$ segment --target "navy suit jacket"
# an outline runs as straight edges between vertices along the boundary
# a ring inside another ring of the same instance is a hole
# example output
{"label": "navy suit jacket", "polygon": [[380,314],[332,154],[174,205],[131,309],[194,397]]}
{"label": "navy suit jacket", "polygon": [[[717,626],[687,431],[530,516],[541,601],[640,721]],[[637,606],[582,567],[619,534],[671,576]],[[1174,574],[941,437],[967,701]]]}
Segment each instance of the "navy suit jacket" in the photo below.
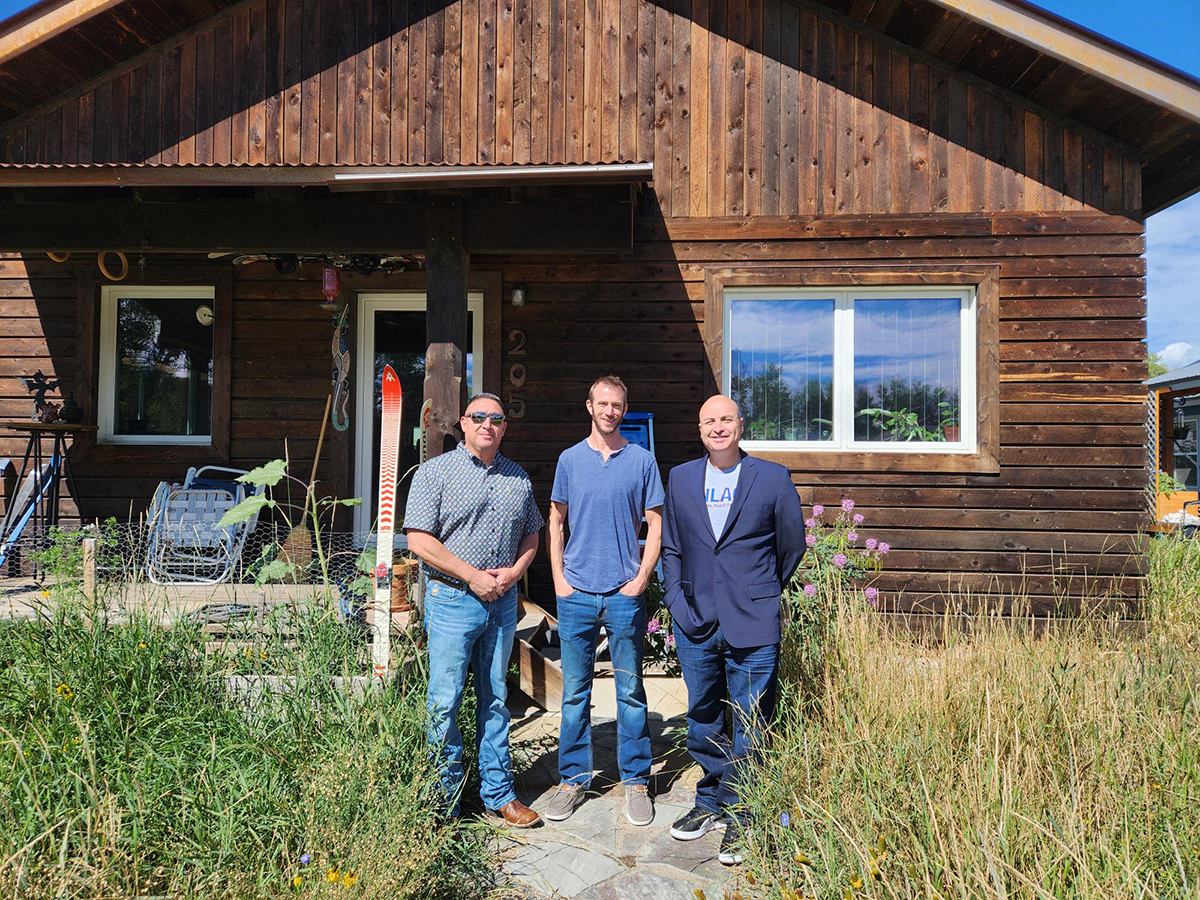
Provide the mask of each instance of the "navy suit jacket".
{"label": "navy suit jacket", "polygon": [[803,557],[805,546],[801,503],[786,467],[743,454],[736,492],[722,535],[714,535],[704,496],[707,456],[675,467],[669,474],[662,537],[662,558],[665,586],[664,602],[680,629],[696,641],[709,637],[719,623],[728,645],[739,648],[763,646],[780,642],[780,595]]}

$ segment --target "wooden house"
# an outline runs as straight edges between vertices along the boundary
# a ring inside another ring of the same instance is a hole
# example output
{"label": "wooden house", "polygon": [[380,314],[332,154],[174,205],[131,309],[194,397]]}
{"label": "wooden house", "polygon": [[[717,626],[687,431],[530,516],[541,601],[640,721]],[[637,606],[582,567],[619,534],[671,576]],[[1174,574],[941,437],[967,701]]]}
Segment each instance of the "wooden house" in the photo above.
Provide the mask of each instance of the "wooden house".
{"label": "wooden house", "polygon": [[[467,388],[502,393],[511,421],[504,451],[527,468],[546,503],[557,454],[586,433],[585,390],[595,375],[615,371],[631,385],[631,409],[653,413],[657,455],[664,468],[699,455],[696,408],[714,390],[733,391],[747,416],[747,450],[787,465],[806,504],[855,500],[869,534],[892,545],[879,583],[892,609],[936,609],[949,591],[1028,600],[1038,614],[1069,612],[1087,595],[1134,603],[1140,587],[1136,534],[1148,524],[1144,218],[1200,188],[1200,81],[1019,0],[121,0],[45,0],[0,25],[0,405],[4,419],[28,416],[28,396],[16,377],[42,370],[71,388],[96,432],[77,436],[71,455],[76,489],[62,500],[65,517],[137,516],[157,482],[207,460],[245,467],[283,454],[309,461],[331,385],[333,317],[347,308],[348,395],[337,399],[320,477],[338,494],[372,496],[375,365],[386,358],[404,366],[407,422],[432,397],[436,439],[450,435]],[[340,527],[367,530],[365,513]]]}

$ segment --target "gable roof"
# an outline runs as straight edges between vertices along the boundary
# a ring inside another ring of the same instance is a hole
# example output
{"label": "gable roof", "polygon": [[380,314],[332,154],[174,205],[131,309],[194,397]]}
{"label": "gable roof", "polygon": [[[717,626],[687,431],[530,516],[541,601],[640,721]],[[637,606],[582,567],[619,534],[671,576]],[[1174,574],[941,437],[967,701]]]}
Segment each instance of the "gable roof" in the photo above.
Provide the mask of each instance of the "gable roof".
{"label": "gable roof", "polygon": [[[1077,123],[1111,138],[1142,165],[1142,207],[1147,215],[1200,190],[1200,80],[1021,0],[747,0],[750,4],[810,10],[878,40],[890,40],[929,63],[987,81],[1014,101],[1061,119],[1065,128]],[[74,87],[142,56],[159,44],[176,38],[232,4],[226,0],[46,0],[0,24],[0,123],[47,105]],[[428,16],[460,4],[455,0],[391,1],[406,16]],[[294,0],[271,0],[273,11],[290,17]],[[646,0],[669,10],[673,0]]]}

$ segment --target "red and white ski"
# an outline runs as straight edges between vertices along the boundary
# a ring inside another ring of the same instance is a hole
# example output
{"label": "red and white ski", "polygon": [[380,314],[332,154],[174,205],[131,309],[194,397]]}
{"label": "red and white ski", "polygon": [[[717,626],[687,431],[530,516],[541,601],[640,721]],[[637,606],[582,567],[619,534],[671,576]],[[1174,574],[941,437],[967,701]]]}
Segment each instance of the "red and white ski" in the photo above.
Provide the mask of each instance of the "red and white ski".
{"label": "red and white ski", "polygon": [[400,382],[391,366],[386,365],[382,375],[382,417],[380,435],[380,443],[375,583],[373,659],[373,672],[376,677],[385,678],[388,671],[390,654],[391,588],[393,576],[393,552],[402,395]]}

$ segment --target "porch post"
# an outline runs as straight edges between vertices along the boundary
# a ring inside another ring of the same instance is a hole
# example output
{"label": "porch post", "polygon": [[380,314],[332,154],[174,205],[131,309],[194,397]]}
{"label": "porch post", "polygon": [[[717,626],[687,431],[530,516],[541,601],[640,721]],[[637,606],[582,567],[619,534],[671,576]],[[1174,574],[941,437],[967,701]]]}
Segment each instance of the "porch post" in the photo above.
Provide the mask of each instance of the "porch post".
{"label": "porch post", "polygon": [[441,197],[430,200],[427,210],[426,252],[425,257],[427,280],[427,346],[425,364],[424,399],[433,401],[428,450],[431,457],[454,448],[459,440],[458,420],[466,401],[465,354],[467,331],[467,279],[469,259],[463,244],[463,203],[459,197]]}

